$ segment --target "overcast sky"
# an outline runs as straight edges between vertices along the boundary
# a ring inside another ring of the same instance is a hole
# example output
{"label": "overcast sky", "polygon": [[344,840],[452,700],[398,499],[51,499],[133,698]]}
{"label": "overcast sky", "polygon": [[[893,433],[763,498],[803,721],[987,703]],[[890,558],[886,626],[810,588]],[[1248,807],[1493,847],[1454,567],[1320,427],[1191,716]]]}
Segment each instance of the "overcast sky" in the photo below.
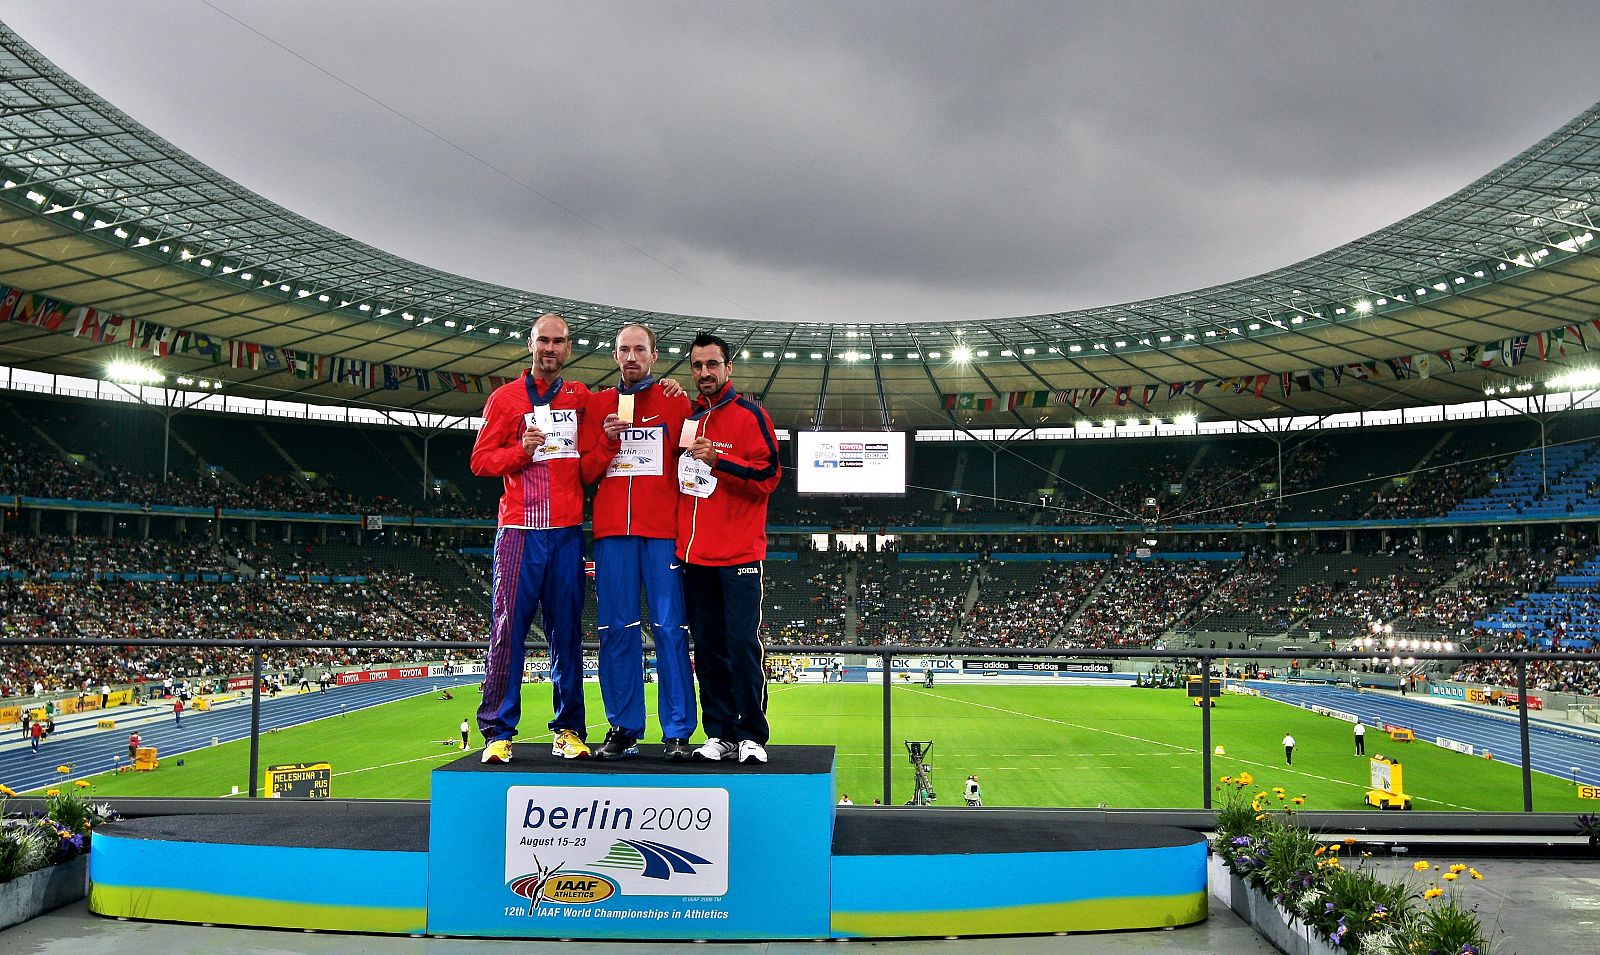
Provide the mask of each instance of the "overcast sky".
{"label": "overcast sky", "polygon": [[1600,44],[1600,4],[1475,2],[1007,2],[449,3],[390,0],[0,1],[0,17],[59,66],[160,135],[266,197],[338,231],[433,267],[539,292],[644,309],[785,320],[894,320],[1004,316],[1104,305],[1234,280],[1328,250],[1441,199],[1538,140],[1600,98],[1592,64]]}

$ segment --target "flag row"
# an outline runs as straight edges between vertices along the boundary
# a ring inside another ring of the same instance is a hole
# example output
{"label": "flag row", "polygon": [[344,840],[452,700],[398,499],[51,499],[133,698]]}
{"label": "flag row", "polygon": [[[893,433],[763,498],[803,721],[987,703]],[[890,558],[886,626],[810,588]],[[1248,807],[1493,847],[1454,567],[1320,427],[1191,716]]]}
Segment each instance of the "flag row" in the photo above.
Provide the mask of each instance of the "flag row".
{"label": "flag row", "polygon": [[0,285],[0,322],[14,322],[38,327],[50,332],[69,332],[74,337],[110,345],[121,345],[159,358],[182,354],[238,369],[283,373],[305,381],[324,381],[368,390],[413,388],[420,391],[490,392],[511,380],[506,377],[430,369],[333,356],[199,333],[82,306],[75,306],[44,296]]}
{"label": "flag row", "polygon": [[1064,405],[1079,409],[1097,407],[1104,401],[1114,407],[1147,406],[1156,400],[1173,400],[1185,397],[1252,395],[1257,398],[1287,397],[1297,392],[1320,391],[1352,381],[1372,382],[1429,378],[1473,368],[1516,367],[1529,360],[1551,360],[1590,349],[1589,335],[1600,337],[1600,319],[1587,325],[1572,325],[1533,334],[1380,360],[1365,361],[1272,374],[1266,373],[1233,377],[1135,385],[1104,385],[1084,388],[1013,391],[1000,396],[982,392],[948,393],[941,395],[945,411],[1008,411]]}

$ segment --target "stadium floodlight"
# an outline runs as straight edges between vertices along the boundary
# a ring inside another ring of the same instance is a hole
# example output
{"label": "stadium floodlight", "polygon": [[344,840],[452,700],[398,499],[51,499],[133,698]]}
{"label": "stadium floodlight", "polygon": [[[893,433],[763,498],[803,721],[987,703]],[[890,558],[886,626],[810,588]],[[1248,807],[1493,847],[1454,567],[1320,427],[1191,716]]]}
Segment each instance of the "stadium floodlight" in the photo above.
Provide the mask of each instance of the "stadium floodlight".
{"label": "stadium floodlight", "polygon": [[1545,383],[1549,390],[1568,391],[1600,387],[1600,369],[1593,368],[1576,369],[1549,379]]}
{"label": "stadium floodlight", "polygon": [[1373,307],[1372,303],[1367,300],[1360,300],[1355,303],[1354,307],[1358,314],[1366,315],[1372,311]]}
{"label": "stadium floodlight", "polygon": [[1173,422],[1175,426],[1187,428],[1196,426],[1198,421],[1197,415],[1193,413],[1184,413],[1176,416]]}
{"label": "stadium floodlight", "polygon": [[1114,430],[1116,426],[1116,421],[1112,419],[1105,419],[1102,423],[1103,427],[1108,430]]}
{"label": "stadium floodlight", "polygon": [[135,362],[121,361],[114,361],[105,366],[104,373],[107,380],[121,383],[141,385],[157,385],[165,382],[165,377],[157,371]]}
{"label": "stadium floodlight", "polygon": [[961,364],[969,363],[972,359],[972,349],[968,346],[964,344],[959,344],[952,349],[952,360]]}

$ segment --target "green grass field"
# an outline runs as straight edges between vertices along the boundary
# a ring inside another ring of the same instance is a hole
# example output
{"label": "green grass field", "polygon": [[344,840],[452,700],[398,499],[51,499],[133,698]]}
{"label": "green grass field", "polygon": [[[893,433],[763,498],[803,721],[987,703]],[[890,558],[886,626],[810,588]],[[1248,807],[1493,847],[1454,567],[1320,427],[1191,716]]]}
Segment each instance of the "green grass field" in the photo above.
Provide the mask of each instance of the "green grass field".
{"label": "green grass field", "polygon": [[[930,690],[908,685],[893,687],[892,805],[909,799],[911,773],[901,740],[934,740],[931,764],[939,805],[960,805],[961,783],[970,772],[979,774],[987,806],[1127,807],[1195,807],[1201,804],[1200,712],[1179,692],[1106,687],[942,684]],[[327,760],[333,765],[332,793],[336,797],[427,798],[430,770],[462,755],[443,743],[470,714],[476,698],[470,687],[449,704],[427,695],[264,735],[259,765]],[[1368,760],[1352,755],[1349,724],[1280,703],[1230,694],[1213,712],[1213,743],[1227,749],[1213,764],[1216,777],[1249,771],[1257,788],[1278,787],[1307,796],[1306,809],[1358,809],[1367,786]],[[807,743],[837,746],[838,787],[860,805],[882,796],[881,688],[875,686],[802,684],[773,687],[769,709],[774,745]],[[1461,755],[1424,743],[1396,744],[1374,731],[1368,735],[1368,752],[1396,756],[1404,762],[1406,784],[1418,810],[1520,810],[1521,773],[1515,766]],[[145,795],[215,797],[247,788],[248,743],[238,741],[185,755],[182,767],[169,757],[155,773],[93,776],[96,796]],[[1534,775],[1535,808],[1541,811],[1585,811],[1571,785],[1553,777]],[[548,686],[532,686],[525,691],[522,742],[547,742]],[[1286,731],[1297,738],[1294,767],[1285,767],[1280,739]],[[604,721],[597,685],[588,684],[590,719]],[[603,736],[604,724],[591,727],[591,741]],[[539,760],[551,760],[547,749],[534,747]]]}

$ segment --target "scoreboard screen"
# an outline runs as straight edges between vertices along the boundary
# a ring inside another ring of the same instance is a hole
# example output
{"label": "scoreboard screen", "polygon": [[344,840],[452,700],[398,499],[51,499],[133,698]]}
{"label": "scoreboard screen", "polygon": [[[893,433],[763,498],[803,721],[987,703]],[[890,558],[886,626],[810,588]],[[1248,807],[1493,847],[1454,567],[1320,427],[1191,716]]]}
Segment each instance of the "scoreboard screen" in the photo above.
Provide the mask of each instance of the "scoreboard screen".
{"label": "scoreboard screen", "polygon": [[839,432],[799,431],[794,433],[797,458],[795,469],[797,492],[804,495],[904,495],[906,491],[908,458],[905,433],[891,431],[869,432]]}
{"label": "scoreboard screen", "polygon": [[329,798],[331,789],[331,764],[324,762],[268,766],[266,773],[266,793],[269,798]]}
{"label": "scoreboard screen", "polygon": [[[1187,694],[1191,697],[1199,698],[1206,692],[1201,683],[1201,679],[1197,677],[1191,677],[1187,683]],[[1211,678],[1210,683],[1209,696],[1214,699],[1221,697],[1223,684],[1220,678]]]}

